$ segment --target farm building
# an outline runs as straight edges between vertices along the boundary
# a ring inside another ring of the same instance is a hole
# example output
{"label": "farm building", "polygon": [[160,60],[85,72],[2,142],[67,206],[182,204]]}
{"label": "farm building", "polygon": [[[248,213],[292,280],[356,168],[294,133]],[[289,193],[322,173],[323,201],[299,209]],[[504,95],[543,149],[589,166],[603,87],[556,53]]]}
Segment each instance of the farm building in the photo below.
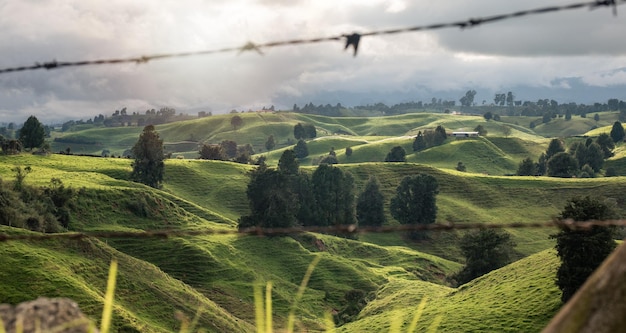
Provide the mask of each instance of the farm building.
{"label": "farm building", "polygon": [[459,138],[457,137],[477,137],[479,136],[479,132],[472,131],[470,132],[460,131],[458,132],[454,132],[453,131],[452,136]]}

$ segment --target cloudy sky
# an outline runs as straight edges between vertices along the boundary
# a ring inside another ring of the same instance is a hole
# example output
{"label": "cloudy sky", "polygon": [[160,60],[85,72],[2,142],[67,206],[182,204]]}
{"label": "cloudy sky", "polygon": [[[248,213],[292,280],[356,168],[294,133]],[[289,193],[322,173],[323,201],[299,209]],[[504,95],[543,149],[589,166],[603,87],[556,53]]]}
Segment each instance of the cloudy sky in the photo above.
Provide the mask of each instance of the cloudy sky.
{"label": "cloudy sky", "polygon": [[[389,104],[414,100],[429,100],[433,97],[458,100],[467,89],[477,89],[476,101],[493,101],[494,92],[513,91],[518,99],[554,98],[562,102],[594,102],[613,97],[626,100],[626,6],[620,6],[616,18],[608,8],[582,9],[508,20],[467,29],[447,29],[362,39],[357,57],[343,50],[343,41],[263,49],[263,55],[253,51],[150,61],[145,64],[90,66],[0,74],[0,122],[23,122],[31,113],[47,123],[67,119],[88,119],[100,113],[109,114],[124,106],[131,112],[170,106],[181,112],[245,110],[274,105],[278,108],[290,108],[295,103],[302,105],[308,102],[353,105],[381,102]],[[68,61],[129,57],[163,53],[205,50],[296,38],[306,38],[463,20],[539,7],[573,3],[568,0],[445,0],[228,0],[133,0],[82,1],[76,0],[0,0],[0,68],[20,66],[53,60]]]}

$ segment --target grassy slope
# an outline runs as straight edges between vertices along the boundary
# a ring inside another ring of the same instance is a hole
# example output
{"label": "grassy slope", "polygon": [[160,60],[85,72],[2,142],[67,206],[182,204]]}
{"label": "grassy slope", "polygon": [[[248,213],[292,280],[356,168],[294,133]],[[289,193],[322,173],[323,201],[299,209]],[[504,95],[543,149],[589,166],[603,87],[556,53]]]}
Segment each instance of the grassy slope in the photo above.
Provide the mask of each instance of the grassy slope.
{"label": "grassy slope", "polygon": [[[177,280],[173,279],[155,266],[128,256],[115,250],[101,241],[90,239],[84,240],[52,240],[44,242],[8,242],[0,245],[0,264],[3,268],[0,272],[0,299],[6,303],[16,303],[41,296],[54,297],[69,297],[76,301],[87,315],[97,320],[101,312],[108,271],[109,262],[113,257],[119,261],[114,316],[114,328],[147,332],[170,332],[178,329],[181,323],[174,314],[179,311],[189,318],[193,318],[198,309],[203,310],[198,325],[212,332],[237,331],[254,331],[252,326],[237,319],[203,295]],[[12,233],[12,228],[1,226],[0,231]]]}
{"label": "grassy slope", "polygon": [[375,300],[369,303],[361,313],[358,320],[340,328],[338,332],[352,332],[367,331],[378,332],[387,331],[392,323],[406,331],[421,300],[427,298],[427,304],[419,321],[417,331],[426,331],[438,315],[442,317],[437,331],[448,332],[538,332],[543,328],[560,307],[560,292],[553,283],[559,261],[552,250],[547,250],[523,259],[486,275],[456,289],[435,285],[421,281],[393,280],[378,292]]}

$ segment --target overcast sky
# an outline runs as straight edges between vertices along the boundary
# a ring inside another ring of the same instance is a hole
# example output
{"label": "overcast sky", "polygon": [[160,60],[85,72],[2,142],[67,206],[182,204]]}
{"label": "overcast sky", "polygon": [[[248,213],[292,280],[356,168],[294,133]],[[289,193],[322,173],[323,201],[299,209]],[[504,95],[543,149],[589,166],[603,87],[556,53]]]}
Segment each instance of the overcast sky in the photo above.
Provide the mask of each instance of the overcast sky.
{"label": "overcast sky", "polygon": [[[381,102],[389,104],[413,100],[429,100],[433,97],[458,100],[467,89],[477,89],[476,101],[492,102],[494,92],[513,91],[518,99],[527,100],[556,97],[561,102],[604,102],[609,96],[626,100],[626,6],[619,6],[617,18],[609,8],[584,9],[513,19],[462,30],[456,28],[362,39],[357,57],[343,50],[343,41],[263,49],[263,56],[253,51],[150,61],[146,64],[103,65],[0,74],[0,122],[23,122],[31,113],[47,123],[65,119],[88,119],[100,113],[108,115],[125,106],[130,112],[170,106],[181,112],[245,110],[274,105],[278,108],[290,108],[295,103],[302,105],[309,102],[351,105]],[[564,0],[475,0],[417,1],[389,0],[188,0],[109,0],[105,1],[59,0],[0,0],[0,68],[20,66],[53,60],[70,61],[128,57],[162,53],[205,50],[296,38],[307,38],[462,20],[539,7],[572,3]]]}

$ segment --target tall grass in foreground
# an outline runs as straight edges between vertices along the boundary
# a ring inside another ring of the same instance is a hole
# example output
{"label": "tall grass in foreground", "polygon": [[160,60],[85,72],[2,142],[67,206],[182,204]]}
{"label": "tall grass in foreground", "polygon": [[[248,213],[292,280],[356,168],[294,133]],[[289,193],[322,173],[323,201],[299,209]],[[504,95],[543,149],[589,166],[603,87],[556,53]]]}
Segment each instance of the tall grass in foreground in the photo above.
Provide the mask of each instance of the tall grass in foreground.
{"label": "tall grass in foreground", "polygon": [[[273,283],[269,280],[265,286],[265,300],[263,296],[262,284],[257,282],[254,286],[254,294],[256,329],[256,333],[273,333],[272,304],[272,293]],[[117,260],[113,259],[110,264],[100,328],[100,333],[109,333],[111,326],[118,266]],[[293,333],[295,321],[296,306],[303,296],[307,285],[315,268],[322,258],[318,254],[309,265],[302,280],[289,313],[286,333]],[[193,333],[203,310],[199,309],[191,322],[181,313],[177,314],[177,318],[181,321],[180,333]],[[406,332],[411,333],[416,331],[418,322],[426,306],[428,299],[424,297],[416,309],[411,322]],[[79,319],[64,324],[49,331],[43,332],[37,328],[37,332],[48,333],[60,332],[68,328],[85,324],[88,319]],[[335,333],[335,328],[334,322],[331,312],[326,312],[323,319],[327,333]],[[390,324],[389,333],[401,333],[401,319],[395,319]],[[438,327],[442,320],[442,316],[438,315],[433,321],[426,332],[436,332]],[[16,333],[23,333],[23,323],[21,319],[16,324]],[[92,322],[88,322],[88,332],[95,332],[95,327]],[[0,333],[6,333],[3,321],[0,317]],[[200,329],[196,332],[205,332]]]}

